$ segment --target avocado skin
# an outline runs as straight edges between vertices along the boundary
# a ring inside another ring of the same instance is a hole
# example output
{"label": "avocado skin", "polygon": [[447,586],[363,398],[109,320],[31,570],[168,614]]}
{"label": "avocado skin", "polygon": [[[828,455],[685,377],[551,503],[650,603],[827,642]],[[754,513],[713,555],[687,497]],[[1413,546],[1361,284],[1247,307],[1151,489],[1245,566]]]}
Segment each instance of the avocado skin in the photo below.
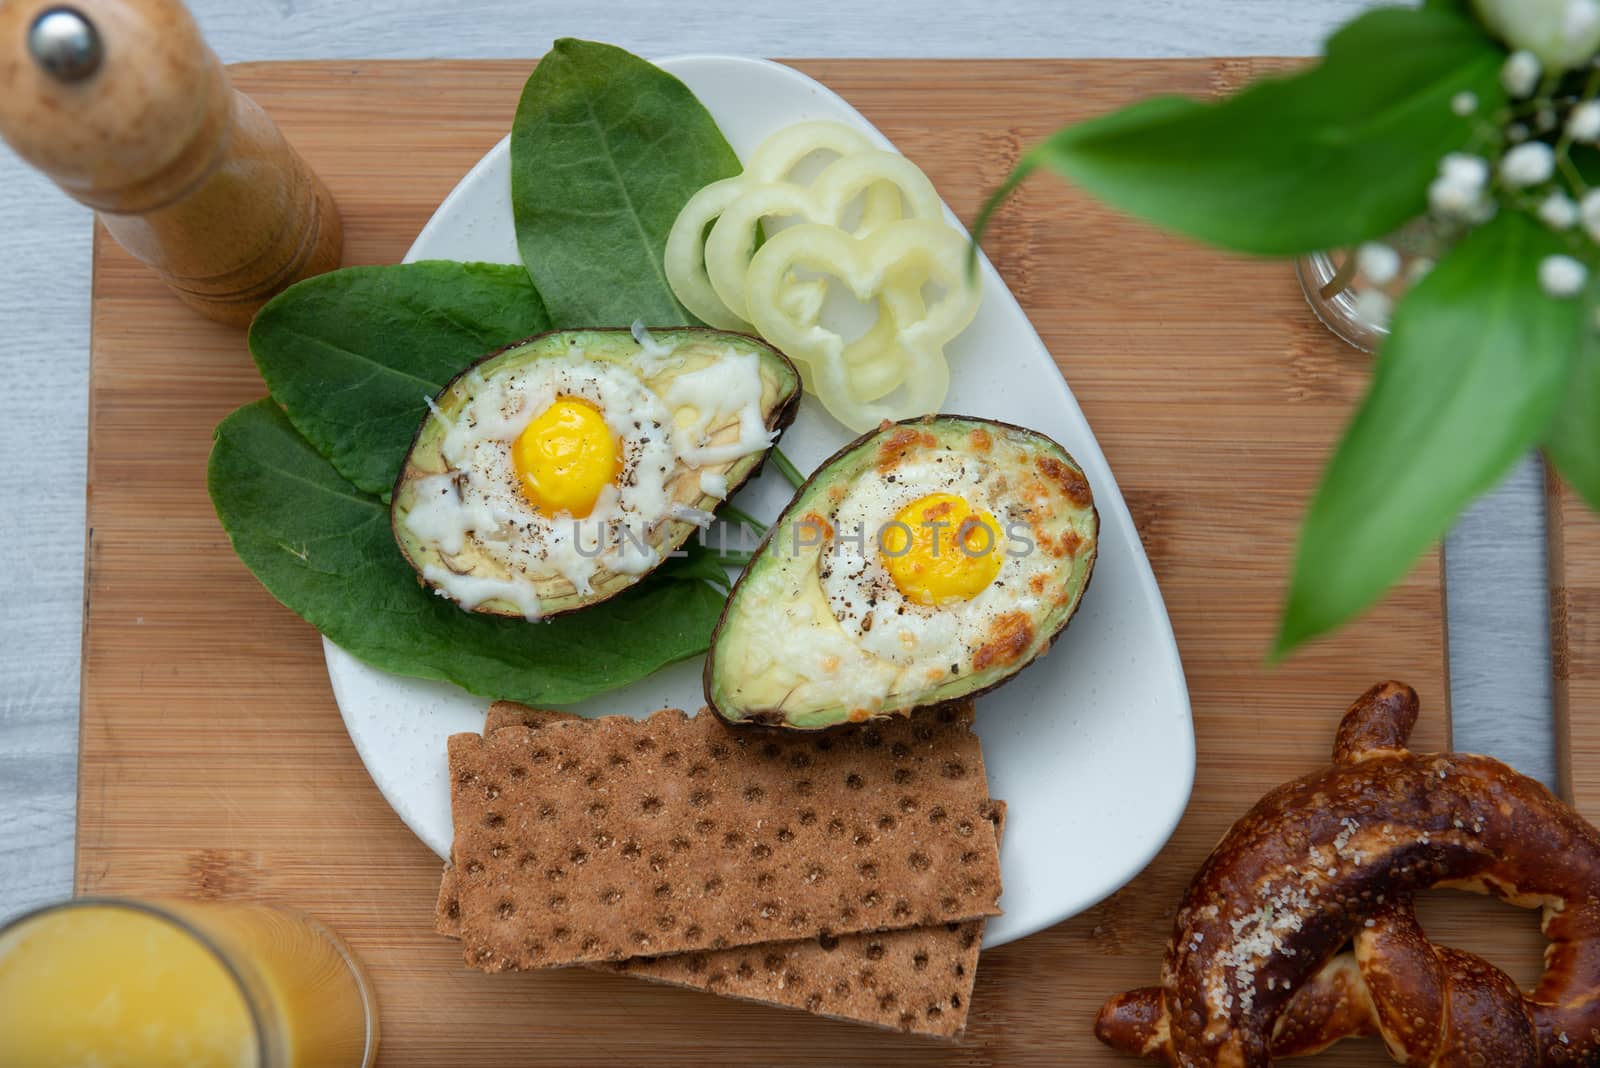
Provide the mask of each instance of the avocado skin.
{"label": "avocado skin", "polygon": [[[992,682],[950,694],[951,683],[931,689],[927,700],[883,710],[864,721],[852,721],[840,710],[837,719],[803,726],[792,721],[784,711],[772,708],[732,709],[719,696],[716,678],[718,643],[728,626],[742,585],[763,561],[771,541],[806,500],[810,492],[850,456],[900,427],[924,428],[958,424],[1023,435],[1039,442],[1041,446],[1069,465],[1087,485],[1087,477],[1071,453],[1045,434],[1010,422],[944,412],[884,424],[853,439],[821,463],[803,483],[772,525],[734,584],[714,630],[701,677],[706,704],[728,726],[760,731],[777,730],[838,731],[898,715],[908,715],[959,702],[965,703],[1003,685],[1044,654],[1057,642],[1074,616],[1090,586],[1098,553],[1099,513],[1092,501],[1087,507],[1095,534],[1087,549],[1086,570],[1069,607],[1045,640],[1035,642],[1035,648]],[[972,678],[969,674],[953,685],[958,687]]]}
{"label": "avocado skin", "polygon": [[[758,352],[764,361],[773,362],[787,382],[780,403],[767,415],[766,426],[775,434],[772,446],[761,452],[741,475],[729,480],[724,500],[731,499],[739,488],[762,471],[769,451],[796,417],[802,394],[800,373],[784,353],[757,335],[702,327],[647,327],[647,332],[656,339],[690,337],[746,345]],[[464,368],[443,385],[433,398],[435,403],[449,394],[458,382],[481,367],[511,352],[551,340],[600,335],[607,339],[635,342],[631,327],[592,327],[541,332],[494,349]],[[431,420],[431,410],[419,423],[391,492],[390,528],[401,554],[416,571],[419,585],[430,587],[400,528],[402,514],[398,504],[402,487],[416,474],[411,461]],[[631,582],[611,587],[602,593],[547,609],[541,617],[542,621],[607,600],[636,584]],[[523,618],[515,612],[486,605],[473,610],[477,613],[517,619]],[[662,545],[663,552],[680,547],[692,533],[687,528],[669,544]],[[735,461],[735,469],[747,461]]]}

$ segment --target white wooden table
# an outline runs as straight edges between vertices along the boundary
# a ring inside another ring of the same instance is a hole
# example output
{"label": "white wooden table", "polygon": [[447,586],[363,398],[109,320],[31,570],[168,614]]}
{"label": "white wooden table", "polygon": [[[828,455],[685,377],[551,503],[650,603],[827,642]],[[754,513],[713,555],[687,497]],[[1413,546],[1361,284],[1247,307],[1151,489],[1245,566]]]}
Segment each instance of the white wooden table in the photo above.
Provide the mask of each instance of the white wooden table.
{"label": "white wooden table", "polygon": [[[814,0],[806,4],[716,0],[590,0],[466,0],[447,6],[432,0],[189,0],[207,36],[224,61],[325,58],[534,57],[558,35],[608,40],[647,56],[706,51],[781,56],[1085,57],[1089,56],[1312,55],[1330,28],[1367,5],[1360,0],[1285,5],[1281,0],[896,0]],[[5,561],[0,645],[0,916],[71,893],[82,584],[91,215],[0,148],[0,379],[12,396],[0,435],[7,461],[0,468],[0,556]],[[1530,458],[1500,491],[1471,510],[1447,546],[1452,687],[1459,747],[1493,753],[1550,782],[1555,775],[1550,715],[1543,512],[1538,461]]]}

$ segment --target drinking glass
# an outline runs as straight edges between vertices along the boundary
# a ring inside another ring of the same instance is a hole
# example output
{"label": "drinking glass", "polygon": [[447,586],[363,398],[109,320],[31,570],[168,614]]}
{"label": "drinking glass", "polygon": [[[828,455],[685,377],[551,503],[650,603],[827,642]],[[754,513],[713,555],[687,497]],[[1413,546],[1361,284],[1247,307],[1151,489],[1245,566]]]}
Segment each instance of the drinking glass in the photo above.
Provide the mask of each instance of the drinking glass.
{"label": "drinking glass", "polygon": [[243,1068],[365,1068],[375,1061],[379,1022],[371,987],[356,957],[332,930],[308,915],[277,905],[83,897],[23,914],[0,929],[0,1066],[22,1068],[91,1065],[101,1068],[142,1068],[149,1065]]}

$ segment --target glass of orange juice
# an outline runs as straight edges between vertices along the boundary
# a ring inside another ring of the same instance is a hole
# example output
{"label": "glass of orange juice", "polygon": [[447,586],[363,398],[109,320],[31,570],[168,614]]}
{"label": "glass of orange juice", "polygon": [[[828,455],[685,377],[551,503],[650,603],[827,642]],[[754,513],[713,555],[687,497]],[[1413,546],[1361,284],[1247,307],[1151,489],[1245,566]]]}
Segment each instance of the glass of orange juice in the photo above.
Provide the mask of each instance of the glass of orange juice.
{"label": "glass of orange juice", "polygon": [[293,910],[263,904],[166,900],[148,901],[85,897],[24,914],[0,929],[0,1068],[61,1068],[93,1064],[97,1068],[142,1068],[153,1065],[242,1068],[364,1068],[375,1062],[379,1022],[371,987],[355,957],[336,934],[315,919]]}

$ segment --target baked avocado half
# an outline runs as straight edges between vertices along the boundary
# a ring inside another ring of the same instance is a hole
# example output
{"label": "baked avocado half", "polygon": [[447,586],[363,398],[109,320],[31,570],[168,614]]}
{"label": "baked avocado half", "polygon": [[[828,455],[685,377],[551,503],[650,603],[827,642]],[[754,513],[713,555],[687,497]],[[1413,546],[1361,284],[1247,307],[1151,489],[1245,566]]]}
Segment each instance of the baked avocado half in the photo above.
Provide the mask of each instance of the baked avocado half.
{"label": "baked avocado half", "polygon": [[703,678],[707,702],[725,721],[811,730],[893,715],[985,691],[1003,683],[1043,653],[1072,618],[1089,583],[1096,557],[1099,522],[1090,485],[1077,461],[1048,436],[1020,427],[966,416],[939,415],[884,426],[853,441],[818,468],[783,511],[734,587],[710,645]]}
{"label": "baked avocado half", "polygon": [[430,400],[419,399],[419,427],[392,494],[391,520],[397,544],[424,583],[469,611],[536,620],[598,603],[635,584],[666,560],[760,465],[773,442],[793,418],[802,388],[797,370],[780,352],[756,337],[707,329],[595,329],[542,333],[494,353],[461,372]]}

